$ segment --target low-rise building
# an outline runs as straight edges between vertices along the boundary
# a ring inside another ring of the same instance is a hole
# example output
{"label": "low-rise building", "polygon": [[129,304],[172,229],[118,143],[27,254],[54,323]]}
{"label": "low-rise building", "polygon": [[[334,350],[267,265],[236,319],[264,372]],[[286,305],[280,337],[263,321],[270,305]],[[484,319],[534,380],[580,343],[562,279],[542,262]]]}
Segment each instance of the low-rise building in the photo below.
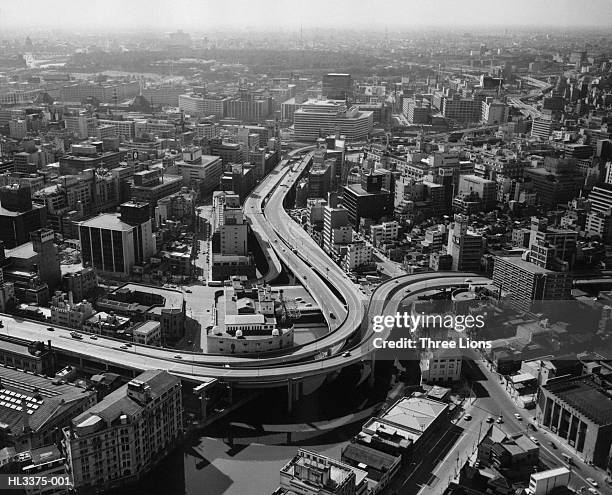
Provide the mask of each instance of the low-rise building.
{"label": "low-rise building", "polygon": [[295,494],[308,495],[365,495],[368,489],[367,472],[331,458],[305,449],[299,449],[298,453],[280,470],[280,487],[271,495],[291,495]]}
{"label": "low-rise building", "polygon": [[60,438],[59,429],[67,425],[72,418],[94,404],[96,401],[95,392],[67,384],[56,383],[51,379],[44,376],[0,366],[0,444],[15,446],[17,452],[38,448],[58,442]]}

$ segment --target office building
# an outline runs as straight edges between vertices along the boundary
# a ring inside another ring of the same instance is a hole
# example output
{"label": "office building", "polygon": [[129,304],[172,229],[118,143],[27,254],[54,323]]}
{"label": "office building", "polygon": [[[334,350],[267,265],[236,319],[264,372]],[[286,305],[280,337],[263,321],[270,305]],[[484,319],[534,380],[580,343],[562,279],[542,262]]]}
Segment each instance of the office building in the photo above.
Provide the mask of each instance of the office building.
{"label": "office building", "polygon": [[129,202],[121,205],[121,214],[101,214],[89,220],[82,222],[79,227],[81,250],[84,263],[99,271],[124,276],[131,274],[133,267],[144,263],[156,252],[153,240],[151,220],[149,216],[149,207],[148,203]]}
{"label": "office building", "polygon": [[536,137],[541,140],[548,141],[553,131],[556,127],[554,121],[547,119],[535,119],[532,124],[531,133],[531,137]]}
{"label": "office building", "polygon": [[61,283],[61,272],[60,261],[58,255],[57,248],[54,243],[55,235],[53,230],[44,228],[46,229],[39,229],[30,233],[33,249],[37,254],[37,263],[38,273],[42,281],[48,285],[50,289],[53,289]]}
{"label": "office building", "polygon": [[572,277],[568,272],[560,272],[548,270],[520,258],[495,256],[494,260],[493,277],[493,284],[500,289],[502,294],[507,300],[511,301],[518,307],[525,310],[529,310],[534,302],[550,300],[569,300],[571,295]]}
{"label": "office building", "polygon": [[403,102],[403,112],[410,124],[421,124],[426,125],[430,124],[432,111],[429,102],[425,100],[419,100],[405,99]]}
{"label": "office building", "polygon": [[359,110],[355,107],[348,108],[345,104],[337,101],[323,100],[307,100],[294,114],[294,139],[298,141],[311,142],[321,137],[338,133],[345,136],[347,140],[352,141],[365,139],[372,130],[373,124],[373,112]]}
{"label": "office building", "polygon": [[397,240],[399,232],[399,225],[397,221],[393,221],[389,222],[384,222],[380,224],[370,226],[370,233],[371,241],[374,246],[378,246],[382,244],[386,244]]}
{"label": "office building", "polygon": [[67,273],[63,278],[67,285],[68,290],[73,296],[74,300],[80,301],[84,299],[94,290],[98,287],[97,276],[94,269],[90,268],[84,268],[78,271]]}
{"label": "office building", "polygon": [[218,156],[202,155],[197,159],[192,162],[182,161],[177,163],[179,173],[183,179],[183,185],[200,191],[200,194],[205,195],[218,188],[223,172],[222,160]]}
{"label": "office building", "polygon": [[474,201],[478,203],[479,207],[479,211],[488,212],[495,208],[496,204],[496,185],[495,181],[485,179],[475,175],[460,175],[459,180],[458,195],[466,201]]}
{"label": "office building", "polygon": [[73,419],[70,426],[63,429],[63,445],[76,489],[99,489],[106,490],[140,479],[154,468],[175,445],[182,434],[183,414],[180,379],[163,370],[149,370],[108,395],[101,401]]}
{"label": "office building", "polygon": [[537,402],[536,417],[539,423],[567,443],[579,456],[601,468],[606,468],[612,443],[612,409],[609,405],[611,399],[609,390],[597,383],[593,375],[563,376],[548,380],[546,384],[541,387]]}
{"label": "office building", "polygon": [[210,116],[214,116],[220,119],[226,117],[228,97],[217,96],[190,94],[183,94],[178,97],[178,105],[181,110],[187,114],[193,116],[201,116],[205,117]]}
{"label": "office building", "polygon": [[482,103],[481,99],[467,98],[462,98],[457,93],[451,97],[446,97],[442,98],[440,110],[444,118],[450,119],[462,123],[475,123],[480,122],[482,115]]}
{"label": "office building", "polygon": [[468,218],[462,215],[456,215],[455,220],[448,232],[447,252],[452,258],[452,270],[459,271],[480,271],[480,265],[484,247],[484,240],[482,236],[468,230]]}
{"label": "office building", "polygon": [[60,89],[60,100],[68,102],[83,102],[92,99],[107,103],[118,103],[129,98],[137,96],[140,92],[140,81],[131,81],[127,82],[121,81],[110,81],[100,84],[87,81],[77,83],[73,83],[65,86]]}
{"label": "office building", "polygon": [[5,247],[10,248],[20,245],[29,241],[30,232],[40,229],[45,223],[46,216],[44,206],[32,204],[30,187],[18,184],[14,184],[0,187],[0,240],[4,243]]}
{"label": "office building", "polygon": [[322,83],[322,97],[331,100],[347,100],[352,98],[352,90],[353,82],[350,74],[330,73],[323,76]]}
{"label": "office building", "polygon": [[368,173],[362,175],[360,184],[351,184],[343,187],[343,194],[342,205],[348,210],[349,220],[357,230],[359,230],[362,219],[367,219],[377,222],[392,214],[393,208],[393,195],[389,190],[382,187],[385,175],[376,171]]}
{"label": "office building", "polygon": [[482,111],[481,122],[486,125],[497,125],[506,123],[508,120],[509,110],[509,106],[502,102],[496,101],[492,98],[488,97],[481,105]]}

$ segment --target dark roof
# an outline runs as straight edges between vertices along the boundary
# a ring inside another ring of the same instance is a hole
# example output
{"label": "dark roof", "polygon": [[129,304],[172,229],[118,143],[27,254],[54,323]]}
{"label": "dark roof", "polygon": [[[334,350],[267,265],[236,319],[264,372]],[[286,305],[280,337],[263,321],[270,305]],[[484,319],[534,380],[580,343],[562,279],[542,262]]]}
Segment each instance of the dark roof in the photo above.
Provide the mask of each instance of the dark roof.
{"label": "dark roof", "polygon": [[398,457],[392,455],[358,443],[349,443],[342,452],[343,459],[347,459],[356,463],[362,463],[378,471],[384,471],[389,470],[396,461]]}
{"label": "dark roof", "polygon": [[[96,415],[103,419],[107,424],[111,423],[123,414],[129,416],[133,416],[139,413],[143,408],[143,406],[128,396],[128,384],[126,384],[107,395],[104,399],[73,419],[73,424],[78,425],[90,417]],[[146,370],[135,379],[147,384],[150,388],[151,398],[153,400],[160,396],[181,380],[164,370]]]}
{"label": "dark roof", "polygon": [[[56,418],[60,418],[68,410],[74,407],[75,403],[87,399],[94,392],[66,384],[54,384],[52,380],[46,377],[0,366],[0,397],[13,397],[12,393],[20,394],[31,398],[38,397],[37,405],[28,416],[28,424],[33,431],[38,431],[48,423],[52,423]],[[0,422],[7,424],[13,432],[20,432],[23,428],[23,416],[22,411],[10,407],[7,403],[22,407],[20,402],[9,402],[4,398],[0,403]],[[31,400],[27,399],[29,404],[34,404]]]}
{"label": "dark roof", "polygon": [[601,426],[612,424],[612,395],[594,382],[592,375],[586,375],[557,381],[553,379],[544,386],[544,389],[548,391],[573,408],[592,420],[592,421]]}

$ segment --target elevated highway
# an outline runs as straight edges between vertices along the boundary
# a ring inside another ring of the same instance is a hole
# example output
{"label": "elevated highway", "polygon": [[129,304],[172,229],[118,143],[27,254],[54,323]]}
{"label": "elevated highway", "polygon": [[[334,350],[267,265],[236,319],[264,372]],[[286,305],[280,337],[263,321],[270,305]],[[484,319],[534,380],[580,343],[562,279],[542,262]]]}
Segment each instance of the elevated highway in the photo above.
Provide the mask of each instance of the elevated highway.
{"label": "elevated highway", "polygon": [[385,333],[375,334],[371,327],[371,321],[374,316],[382,314],[394,314],[402,299],[430,290],[446,288],[463,284],[467,276],[475,283],[487,283],[491,280],[470,273],[450,272],[438,272],[415,275],[407,275],[389,280],[377,287],[373,293],[367,308],[367,317],[359,325],[360,336],[355,345],[346,349],[351,355],[340,354],[328,355],[316,360],[271,364],[266,360],[259,360],[256,367],[241,367],[200,363],[195,360],[177,359],[173,358],[176,352],[170,349],[159,349],[163,353],[159,358],[141,354],[136,350],[123,350],[113,347],[102,347],[85,336],[82,340],[71,338],[69,329],[56,328],[54,332],[49,332],[44,324],[28,320],[18,319],[8,315],[2,315],[4,326],[1,333],[31,341],[51,341],[52,346],[66,353],[133,370],[156,369],[165,369],[186,378],[204,382],[217,379],[245,386],[274,386],[285,383],[290,379],[297,380],[332,373],[352,364],[372,359],[374,336],[385,338]]}
{"label": "elevated highway", "polygon": [[268,256],[270,281],[281,269],[281,261],[300,279],[322,310],[330,327],[330,332],[313,342],[287,350],[287,354],[267,357],[243,357],[192,353],[170,349],[135,345],[127,349],[120,349],[123,342],[100,337],[93,341],[87,334],[81,339],[71,338],[71,329],[56,327],[54,332],[48,331],[45,324],[3,315],[4,327],[0,332],[28,341],[48,341],[60,352],[82,361],[89,361],[136,371],[147,369],[164,369],[190,380],[209,383],[219,380],[243,387],[269,387],[287,384],[292,391],[293,385],[309,378],[325,376],[350,365],[372,359],[373,347],[372,317],[387,311],[395,312],[400,300],[407,295],[406,288],[412,294],[436,288],[456,286],[470,276],[476,283],[489,281],[471,274],[451,272],[408,275],[389,280],[378,287],[368,302],[349,278],[284,210],[283,203],[288,191],[308,165],[312,156],[310,152],[292,168],[286,159],[258,186],[245,204],[245,213]]}

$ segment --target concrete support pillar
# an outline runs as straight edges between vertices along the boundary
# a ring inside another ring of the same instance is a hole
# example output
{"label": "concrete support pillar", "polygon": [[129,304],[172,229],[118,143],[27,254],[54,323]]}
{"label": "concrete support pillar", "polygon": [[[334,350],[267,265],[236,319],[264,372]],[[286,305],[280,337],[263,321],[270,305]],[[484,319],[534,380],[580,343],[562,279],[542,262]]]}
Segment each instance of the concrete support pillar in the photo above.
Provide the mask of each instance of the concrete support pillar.
{"label": "concrete support pillar", "polygon": [[79,366],[81,369],[82,370],[84,369],[84,365],[83,358],[81,357],[79,357]]}
{"label": "concrete support pillar", "polygon": [[208,397],[207,397],[205,392],[204,391],[200,397],[201,420],[204,421],[207,419],[207,409]]}
{"label": "concrete support pillar", "polygon": [[294,398],[294,380],[293,378],[289,378],[287,382],[287,409],[289,413],[292,413]]}

